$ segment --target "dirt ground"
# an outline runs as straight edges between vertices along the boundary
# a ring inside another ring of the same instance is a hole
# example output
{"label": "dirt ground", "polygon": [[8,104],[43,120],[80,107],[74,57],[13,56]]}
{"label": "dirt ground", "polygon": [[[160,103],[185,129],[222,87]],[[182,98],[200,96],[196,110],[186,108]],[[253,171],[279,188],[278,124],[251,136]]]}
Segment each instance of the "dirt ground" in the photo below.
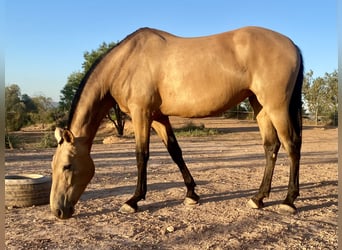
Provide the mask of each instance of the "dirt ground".
{"label": "dirt ground", "polygon": [[[195,121],[204,123],[207,128],[219,128],[222,134],[205,137],[178,137],[186,162],[197,184],[197,192],[201,197],[200,204],[192,208],[186,207],[182,203],[186,190],[177,167],[171,160],[159,138],[153,134],[151,138],[151,153],[148,170],[148,193],[145,201],[139,202],[139,211],[134,214],[122,214],[118,211],[120,207],[134,192],[136,181],[136,170],[133,138],[125,138],[118,140],[113,144],[93,144],[92,154],[96,167],[95,175],[76,207],[75,215],[70,220],[58,220],[50,213],[49,205],[24,208],[7,209],[5,215],[5,243],[7,249],[247,249],[337,249],[337,189],[338,177],[337,128],[304,127],[300,181],[301,193],[296,202],[298,213],[294,215],[279,214],[277,206],[286,196],[289,171],[289,161],[283,149],[280,151],[274,175],[271,195],[265,202],[266,207],[261,210],[250,209],[246,204],[249,198],[256,193],[261,182],[264,166],[263,150],[257,126],[254,122],[217,119],[204,119]],[[35,173],[50,175],[50,164],[54,149],[6,150],[6,174]],[[177,119],[173,122],[177,125],[185,121]]]}

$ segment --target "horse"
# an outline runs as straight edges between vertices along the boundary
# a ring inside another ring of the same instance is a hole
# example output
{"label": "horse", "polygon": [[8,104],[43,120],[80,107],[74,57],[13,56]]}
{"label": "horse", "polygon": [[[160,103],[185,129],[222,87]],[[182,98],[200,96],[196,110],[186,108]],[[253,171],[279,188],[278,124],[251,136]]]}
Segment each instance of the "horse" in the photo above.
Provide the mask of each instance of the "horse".
{"label": "horse", "polygon": [[119,208],[122,213],[135,213],[138,209],[138,202],[145,198],[147,190],[147,164],[149,157],[150,128],[154,129],[165,145],[171,157],[179,168],[187,188],[184,204],[191,206],[199,203],[199,197],[195,191],[196,184],[183,158],[181,149],[173,132],[169,116],[176,116],[190,118],[200,118],[218,115],[244,100],[248,98],[254,111],[261,135],[266,160],[266,164],[262,181],[259,190],[247,203],[251,208],[260,209],[264,207],[263,199],[269,196],[274,168],[280,146],[284,147],[290,160],[290,170],[287,196],[279,206],[281,211],[294,214],[297,210],[294,202],[299,194],[299,171],[302,137],[302,103],[301,96],[303,80],[303,58],[299,47],[289,38],[277,32],[259,27],[245,27],[235,30],[208,36],[185,38],[152,28],[141,28],[129,35],[97,60],[85,75],[74,97],[71,107],[67,127],[55,129],[55,135],[58,145],[52,160],[52,183],[50,195],[50,209],[57,218],[64,219],[72,217],[75,206],[94,174],[95,166],[90,154],[93,140],[100,124],[110,108],[116,105],[131,118],[135,136],[137,171],[138,177],[134,195]]}

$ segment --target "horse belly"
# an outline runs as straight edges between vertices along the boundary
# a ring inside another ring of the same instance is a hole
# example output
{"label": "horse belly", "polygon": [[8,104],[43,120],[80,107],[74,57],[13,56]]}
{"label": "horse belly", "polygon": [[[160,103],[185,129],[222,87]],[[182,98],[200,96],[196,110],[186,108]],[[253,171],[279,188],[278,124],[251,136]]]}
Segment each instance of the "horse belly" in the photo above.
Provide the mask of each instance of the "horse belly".
{"label": "horse belly", "polygon": [[172,116],[176,116],[192,118],[197,117],[204,117],[217,115],[221,113],[242,101],[248,96],[248,91],[229,92],[219,88],[212,87],[208,89],[202,89],[200,88],[192,90],[186,90],[186,88],[181,91],[170,93],[167,95],[161,96],[162,103],[160,107],[161,112],[166,115]]}

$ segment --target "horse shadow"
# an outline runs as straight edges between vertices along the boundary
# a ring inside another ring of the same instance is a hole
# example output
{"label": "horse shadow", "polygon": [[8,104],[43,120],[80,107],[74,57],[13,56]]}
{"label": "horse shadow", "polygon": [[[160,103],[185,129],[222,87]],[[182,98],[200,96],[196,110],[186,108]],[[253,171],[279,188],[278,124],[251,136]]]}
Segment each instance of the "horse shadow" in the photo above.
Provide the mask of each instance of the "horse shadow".
{"label": "horse shadow", "polygon": [[[242,198],[246,198],[246,201],[258,192],[258,189],[249,189],[245,190],[227,191],[221,193],[199,194],[201,198],[199,204],[204,205],[211,202],[222,202]],[[128,186],[124,186],[105,189],[86,191],[82,197],[81,200],[85,201],[103,199],[117,195],[128,195],[133,193],[135,187],[133,184]],[[337,205],[337,193],[332,193],[327,195],[318,195],[310,197],[298,197],[297,201],[325,200],[318,204],[310,204],[298,207],[298,212],[305,212]],[[182,202],[182,200],[174,198],[169,198],[164,200],[140,205],[138,211],[144,211],[155,212],[166,207],[174,207],[179,206]],[[148,185],[148,191],[159,191],[163,190],[165,191],[172,188],[184,188],[184,182],[170,182],[166,183],[153,183]],[[318,183],[315,182],[305,183],[300,184],[301,190],[309,189],[311,190],[324,187],[332,186],[334,187],[338,185],[337,181],[325,181]],[[78,215],[80,217],[118,212],[118,208],[113,205],[113,209],[106,208],[99,211],[83,213]],[[274,206],[281,204],[282,200],[275,200],[271,201],[265,201],[265,208]],[[272,193],[281,192],[286,192],[288,187],[284,185],[285,186],[277,186],[272,188]],[[198,186],[204,186],[210,182],[208,181],[197,181]]]}

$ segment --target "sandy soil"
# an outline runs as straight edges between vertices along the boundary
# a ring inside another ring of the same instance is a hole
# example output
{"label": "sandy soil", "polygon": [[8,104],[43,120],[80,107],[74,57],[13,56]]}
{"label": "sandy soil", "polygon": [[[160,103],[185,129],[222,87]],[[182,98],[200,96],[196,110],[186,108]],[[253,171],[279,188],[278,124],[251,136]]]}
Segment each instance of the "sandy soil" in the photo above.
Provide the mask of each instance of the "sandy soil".
{"label": "sandy soil", "polygon": [[[146,200],[139,203],[140,207],[138,213],[126,215],[118,212],[121,205],[133,194],[136,182],[136,172],[134,148],[134,140],[130,138],[121,139],[113,144],[97,144],[93,146],[92,154],[96,167],[96,174],[76,207],[76,214],[69,220],[58,220],[50,213],[48,205],[25,208],[6,209],[5,218],[5,243],[7,249],[337,249],[337,128],[326,128],[305,127],[300,176],[301,195],[296,202],[299,212],[294,215],[283,215],[278,212],[277,206],[285,197],[287,190],[289,162],[284,150],[280,151],[274,175],[271,197],[265,200],[265,208],[261,210],[254,210],[247,207],[246,203],[251,196],[256,193],[261,181],[264,168],[264,158],[259,133],[255,123],[218,119],[199,120],[207,127],[219,128],[226,133],[208,137],[184,137],[178,139],[188,166],[198,185],[197,192],[201,197],[200,205],[191,208],[185,207],[182,203],[185,193],[185,188],[177,166],[173,163],[159,139],[154,134],[151,139],[151,154],[148,170],[148,191]],[[32,149],[6,151],[6,174],[35,173],[50,175],[50,161],[55,149],[36,150]],[[177,124],[185,121],[175,120]]]}

